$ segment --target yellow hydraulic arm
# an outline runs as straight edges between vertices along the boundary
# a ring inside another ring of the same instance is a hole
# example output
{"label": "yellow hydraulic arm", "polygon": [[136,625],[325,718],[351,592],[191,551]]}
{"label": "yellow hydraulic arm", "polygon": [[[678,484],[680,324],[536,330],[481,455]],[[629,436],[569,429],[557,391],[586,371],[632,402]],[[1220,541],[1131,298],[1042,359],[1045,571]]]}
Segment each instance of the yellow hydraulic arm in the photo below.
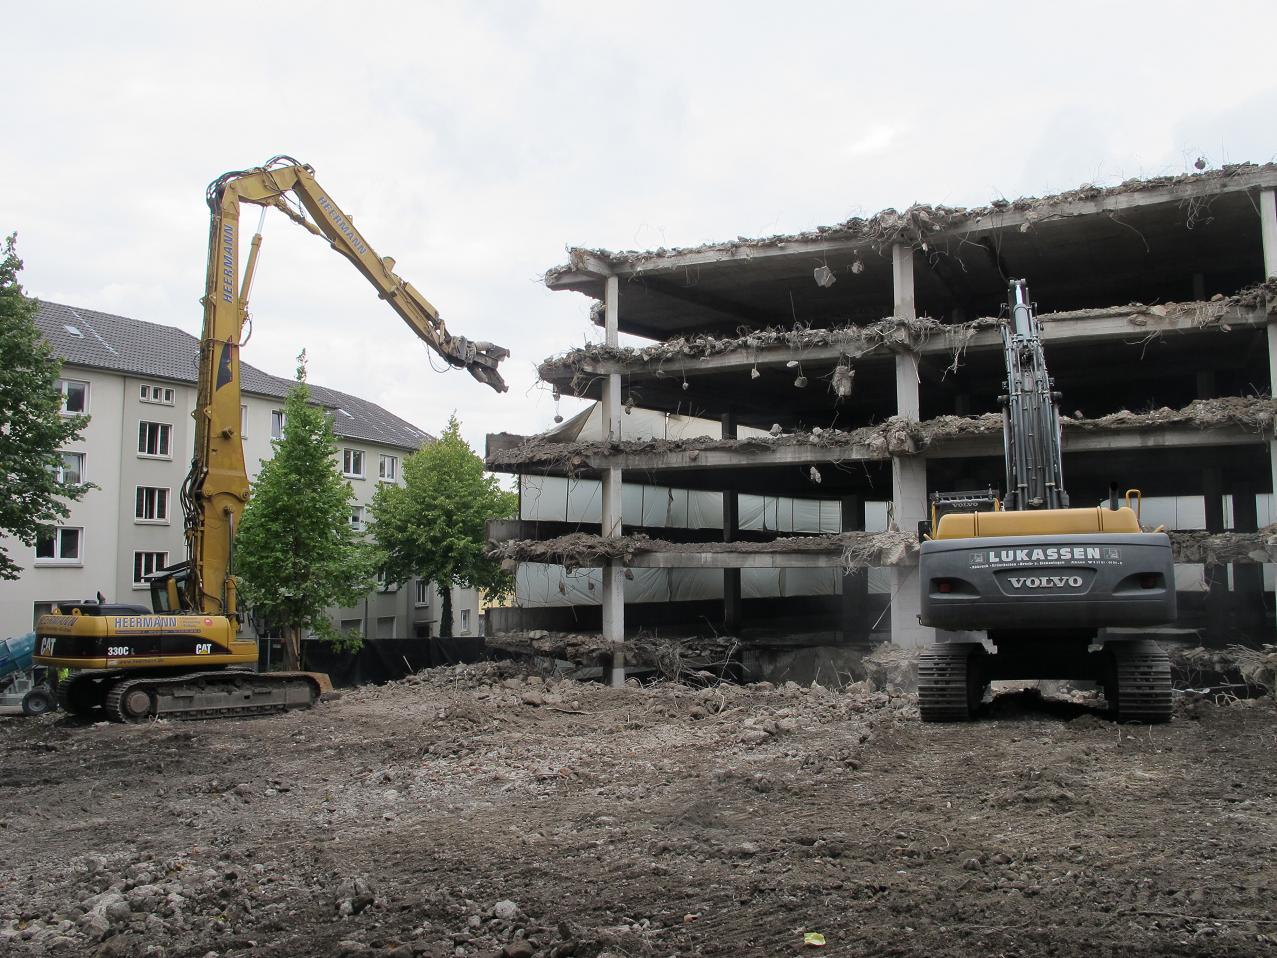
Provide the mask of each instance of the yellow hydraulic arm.
{"label": "yellow hydraulic arm", "polygon": [[[239,347],[247,316],[247,300],[261,237],[255,235],[241,287],[238,260],[240,203],[276,208],[315,235],[323,237],[365,276],[421,339],[452,366],[466,369],[473,377],[500,392],[507,388],[497,369],[509,350],[484,342],[474,342],[450,334],[434,306],[411,285],[393,272],[394,260],[377,256],[350,220],[315,181],[312,167],[279,155],[260,168],[226,173],[210,184],[207,195],[211,219],[197,402],[194,459],[182,493],[189,560],[181,605],[192,611],[236,617],[238,613],[231,564],[235,529],[249,493],[241,436]],[[291,192],[305,212],[297,210],[285,200]]]}

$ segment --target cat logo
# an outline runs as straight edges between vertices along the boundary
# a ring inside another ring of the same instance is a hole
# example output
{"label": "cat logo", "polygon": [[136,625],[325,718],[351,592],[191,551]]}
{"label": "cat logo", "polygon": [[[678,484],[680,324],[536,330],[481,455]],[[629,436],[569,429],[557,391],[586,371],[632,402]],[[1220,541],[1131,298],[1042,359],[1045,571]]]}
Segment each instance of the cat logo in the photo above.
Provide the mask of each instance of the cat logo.
{"label": "cat logo", "polygon": [[41,637],[40,648],[39,654],[42,656],[53,656],[56,643],[55,637]]}
{"label": "cat logo", "polygon": [[212,654],[212,643],[197,643],[195,646],[195,655],[208,655]]}

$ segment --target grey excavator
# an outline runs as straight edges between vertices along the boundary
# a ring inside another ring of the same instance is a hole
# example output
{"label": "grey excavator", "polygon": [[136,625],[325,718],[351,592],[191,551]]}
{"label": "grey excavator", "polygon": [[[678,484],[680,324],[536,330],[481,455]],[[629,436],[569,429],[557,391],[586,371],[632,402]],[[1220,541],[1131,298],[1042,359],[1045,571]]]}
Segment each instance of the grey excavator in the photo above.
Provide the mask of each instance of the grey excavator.
{"label": "grey excavator", "polygon": [[1058,393],[1047,370],[1039,323],[1024,280],[1010,281],[1007,316],[1001,328],[1006,375],[1002,397],[1006,489],[1000,497],[994,490],[932,494],[920,552],[921,624],[939,629],[936,643],[923,651],[919,667],[919,704],[922,721],[959,721],[973,718],[992,679],[1064,679],[1094,681],[1102,686],[1111,712],[1120,721],[1165,722],[1172,716],[1171,666],[1164,650],[1155,642],[1131,633],[1106,633],[1112,627],[1145,627],[1173,621],[1177,614],[1171,541],[1164,531],[1143,532],[1139,519],[1139,490],[1130,489],[1121,502],[1114,484],[1106,502],[1094,507],[1071,508],[1064,486]]}

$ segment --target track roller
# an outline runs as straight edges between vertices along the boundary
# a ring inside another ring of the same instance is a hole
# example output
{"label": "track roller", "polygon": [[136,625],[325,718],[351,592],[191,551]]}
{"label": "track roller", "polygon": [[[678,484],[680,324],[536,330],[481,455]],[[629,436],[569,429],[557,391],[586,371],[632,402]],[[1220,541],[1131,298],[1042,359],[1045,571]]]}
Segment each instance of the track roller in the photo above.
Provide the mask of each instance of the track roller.
{"label": "track roller", "polygon": [[925,722],[969,721],[981,702],[987,681],[984,676],[983,664],[984,648],[979,642],[935,643],[922,651],[918,665],[918,690],[920,717]]}
{"label": "track roller", "polygon": [[1172,718],[1172,687],[1170,663],[1166,652],[1155,642],[1147,640],[1107,642],[1104,650],[1110,655],[1109,680],[1105,684],[1105,694],[1109,704],[1110,711],[1118,722],[1164,723]]}
{"label": "track roller", "polygon": [[139,723],[154,715],[156,711],[156,702],[154,690],[143,680],[117,682],[106,695],[105,708],[108,717],[113,721],[127,723]]}

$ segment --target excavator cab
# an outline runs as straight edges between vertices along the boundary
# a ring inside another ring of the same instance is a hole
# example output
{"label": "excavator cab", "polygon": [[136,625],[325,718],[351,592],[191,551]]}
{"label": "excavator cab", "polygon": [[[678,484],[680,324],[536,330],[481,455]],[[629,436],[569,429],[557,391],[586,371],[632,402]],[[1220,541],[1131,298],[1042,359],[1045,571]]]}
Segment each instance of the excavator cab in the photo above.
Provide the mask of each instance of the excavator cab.
{"label": "excavator cab", "polygon": [[930,497],[930,517],[919,524],[919,537],[922,542],[937,537],[941,521],[946,515],[981,512],[996,512],[1001,510],[1001,499],[991,486],[983,490],[948,492],[933,492]]}
{"label": "excavator cab", "polygon": [[151,595],[152,608],[155,613],[174,613],[181,610],[185,584],[190,578],[189,562],[183,562],[161,569],[147,577]]}

